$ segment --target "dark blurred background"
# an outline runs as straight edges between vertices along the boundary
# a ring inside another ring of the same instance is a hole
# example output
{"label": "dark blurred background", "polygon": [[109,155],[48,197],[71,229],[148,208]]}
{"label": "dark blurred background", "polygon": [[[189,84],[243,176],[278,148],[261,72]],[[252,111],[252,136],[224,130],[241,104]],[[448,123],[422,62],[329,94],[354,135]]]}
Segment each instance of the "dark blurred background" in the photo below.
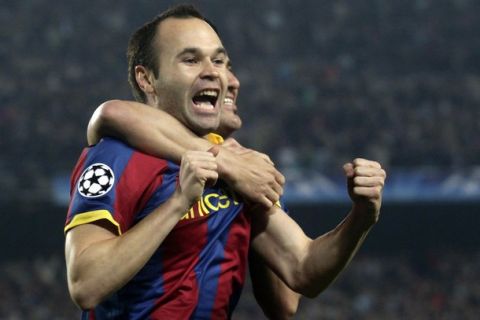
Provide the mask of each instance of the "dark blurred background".
{"label": "dark blurred background", "polygon": [[[288,179],[286,201],[292,215],[311,237],[335,226],[348,211],[349,204],[341,171],[341,164],[357,156],[379,160],[389,173],[381,219],[350,266],[332,286],[316,299],[302,299],[297,319],[476,319],[480,313],[480,239],[478,235],[480,202],[480,2],[472,0],[305,1],[226,1],[193,1],[217,26],[233,61],[234,69],[241,82],[241,94],[238,103],[245,127],[235,136],[245,145],[269,154]],[[174,2],[160,1],[65,1],[23,0],[2,2],[0,9],[0,207],[3,222],[0,226],[2,253],[0,260],[0,319],[79,319],[79,313],[67,295],[63,252],[63,227],[68,199],[69,173],[86,142],[86,125],[94,109],[106,99],[132,99],[127,82],[126,46],[129,36],[135,29]],[[234,319],[262,319],[247,285]]]}

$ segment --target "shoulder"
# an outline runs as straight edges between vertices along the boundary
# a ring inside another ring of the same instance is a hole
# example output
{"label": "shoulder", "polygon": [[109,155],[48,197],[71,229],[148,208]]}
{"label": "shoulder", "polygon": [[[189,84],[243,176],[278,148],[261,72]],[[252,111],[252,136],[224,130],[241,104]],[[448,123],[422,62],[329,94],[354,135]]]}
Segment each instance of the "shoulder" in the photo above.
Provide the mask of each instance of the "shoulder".
{"label": "shoulder", "polygon": [[114,138],[106,137],[101,139],[98,143],[87,148],[90,153],[101,153],[106,155],[119,156],[131,153],[135,151],[132,147],[120,140]]}
{"label": "shoulder", "polygon": [[108,163],[127,162],[131,165],[137,165],[143,167],[166,165],[167,161],[166,160],[149,155],[136,149],[122,141],[114,138],[107,137],[100,140],[98,144],[86,148],[89,155],[90,161],[91,163],[93,159],[104,161]]}
{"label": "shoulder", "polygon": [[129,180],[142,181],[146,184],[157,175],[163,173],[168,166],[167,161],[146,154],[138,151],[127,144],[117,139],[111,138],[104,138],[97,144],[86,148],[76,166],[73,173],[71,182],[74,183],[85,176],[89,177],[93,173],[101,173],[105,172],[116,181],[123,177],[130,177]]}

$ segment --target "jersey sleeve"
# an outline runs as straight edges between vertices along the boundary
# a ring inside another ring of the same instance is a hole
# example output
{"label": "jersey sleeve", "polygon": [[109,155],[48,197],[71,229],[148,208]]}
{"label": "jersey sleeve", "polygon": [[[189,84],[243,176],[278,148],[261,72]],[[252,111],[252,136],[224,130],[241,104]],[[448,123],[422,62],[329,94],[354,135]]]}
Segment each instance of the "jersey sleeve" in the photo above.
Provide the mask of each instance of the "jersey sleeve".
{"label": "jersey sleeve", "polygon": [[72,174],[70,192],[71,197],[64,231],[65,233],[76,226],[101,220],[105,220],[112,224],[119,236],[122,232],[125,216],[132,214],[127,207],[122,207],[122,202],[124,203],[129,199],[117,199],[119,194],[128,194],[128,190],[123,190],[129,186],[123,186],[121,182],[127,166],[134,152],[131,148],[120,142],[114,139],[107,138],[100,141],[100,143],[84,150]]}

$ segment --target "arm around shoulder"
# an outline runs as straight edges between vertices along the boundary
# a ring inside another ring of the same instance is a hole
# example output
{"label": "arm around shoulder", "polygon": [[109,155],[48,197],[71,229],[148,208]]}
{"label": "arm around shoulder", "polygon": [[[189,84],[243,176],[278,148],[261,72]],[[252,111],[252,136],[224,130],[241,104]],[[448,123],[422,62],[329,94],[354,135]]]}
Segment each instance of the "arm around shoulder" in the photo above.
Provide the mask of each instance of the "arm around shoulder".
{"label": "arm around shoulder", "polygon": [[196,135],[182,124],[175,118],[162,110],[135,101],[115,100],[109,100],[100,105],[95,111],[89,122],[87,136],[89,144],[95,144],[102,136],[112,136],[123,140],[137,149],[155,156],[172,160],[179,163],[183,154],[188,150],[207,151],[212,145],[210,142]]}

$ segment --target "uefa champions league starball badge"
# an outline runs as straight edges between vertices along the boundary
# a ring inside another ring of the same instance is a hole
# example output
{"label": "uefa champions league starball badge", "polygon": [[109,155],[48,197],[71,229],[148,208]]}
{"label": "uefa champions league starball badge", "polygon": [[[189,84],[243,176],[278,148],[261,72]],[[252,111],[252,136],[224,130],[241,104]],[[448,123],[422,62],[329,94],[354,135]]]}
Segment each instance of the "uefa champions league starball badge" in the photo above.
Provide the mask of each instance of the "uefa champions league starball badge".
{"label": "uefa champions league starball badge", "polygon": [[114,174],[112,170],[108,165],[101,163],[95,163],[86,168],[83,172],[78,183],[78,192],[83,196],[89,198],[94,198],[102,196],[109,192],[112,187],[114,183]]}

